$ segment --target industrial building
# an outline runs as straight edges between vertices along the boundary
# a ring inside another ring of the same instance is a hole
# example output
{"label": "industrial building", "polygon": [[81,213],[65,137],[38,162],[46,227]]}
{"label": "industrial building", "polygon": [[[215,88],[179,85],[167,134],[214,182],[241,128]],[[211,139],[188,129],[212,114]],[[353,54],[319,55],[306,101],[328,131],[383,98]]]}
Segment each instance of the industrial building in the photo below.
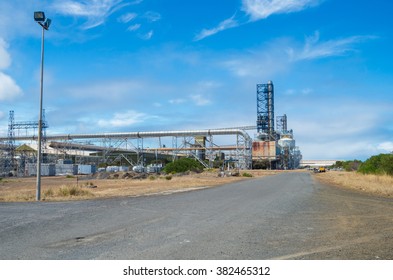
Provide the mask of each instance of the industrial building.
{"label": "industrial building", "polygon": [[274,86],[272,81],[270,81],[266,84],[257,84],[257,134],[252,144],[252,153],[253,167],[256,168],[283,169],[294,169],[299,167],[302,156],[300,151],[296,144],[293,133],[293,130],[288,130],[287,116],[285,115],[276,117],[276,128],[275,130],[274,107]]}
{"label": "industrial building", "polygon": [[[275,130],[274,111],[274,84],[270,81],[266,84],[257,84],[257,125],[244,127],[197,130],[110,133],[47,135],[46,130],[48,126],[44,113],[43,122],[42,153],[43,175],[76,174],[94,173],[101,166],[127,166],[131,169],[142,170],[149,164],[160,164],[174,160],[180,157],[193,157],[207,168],[218,167],[228,167],[240,169],[262,168],[273,169],[293,169],[298,167],[301,159],[301,153],[295,143],[292,130],[287,130],[287,115],[277,117]],[[35,132],[39,122],[15,121],[14,111],[10,111],[8,130],[8,136],[0,138],[0,176],[36,176],[38,137]],[[257,134],[253,140],[246,131],[257,129]],[[224,145],[215,141],[221,137],[225,137],[227,143]],[[153,146],[146,147],[147,141],[157,143]]]}

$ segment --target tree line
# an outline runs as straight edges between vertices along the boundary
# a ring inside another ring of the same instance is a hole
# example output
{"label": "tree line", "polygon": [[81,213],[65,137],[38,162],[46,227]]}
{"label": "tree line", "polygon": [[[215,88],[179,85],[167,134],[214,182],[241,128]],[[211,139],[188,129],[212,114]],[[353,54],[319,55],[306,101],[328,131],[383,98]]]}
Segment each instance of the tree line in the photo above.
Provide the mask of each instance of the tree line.
{"label": "tree line", "polygon": [[393,176],[393,154],[380,154],[371,157],[363,162],[359,160],[338,161],[331,167],[333,168],[342,169],[348,171],[356,171],[363,174],[367,174],[388,175]]}

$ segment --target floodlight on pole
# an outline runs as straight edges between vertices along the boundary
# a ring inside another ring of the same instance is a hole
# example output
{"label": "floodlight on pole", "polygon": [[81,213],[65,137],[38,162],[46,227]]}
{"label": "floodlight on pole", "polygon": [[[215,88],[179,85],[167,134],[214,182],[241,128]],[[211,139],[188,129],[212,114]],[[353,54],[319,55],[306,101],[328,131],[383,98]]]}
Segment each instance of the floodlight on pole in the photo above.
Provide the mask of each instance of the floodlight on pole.
{"label": "floodlight on pole", "polygon": [[45,14],[45,13],[41,11],[37,11],[35,12],[34,13],[34,20],[37,22],[45,22],[46,19]]}
{"label": "floodlight on pole", "polygon": [[37,146],[38,146],[37,153],[37,172],[36,195],[36,200],[40,202],[41,196],[41,171],[42,151],[41,146],[42,148],[42,128],[43,94],[43,85],[44,63],[44,31],[49,29],[50,23],[51,25],[51,20],[45,17],[45,13],[41,11],[37,11],[39,12],[34,12],[34,19],[42,28],[42,32],[41,55],[41,64],[40,87],[40,97],[38,129],[38,133]]}

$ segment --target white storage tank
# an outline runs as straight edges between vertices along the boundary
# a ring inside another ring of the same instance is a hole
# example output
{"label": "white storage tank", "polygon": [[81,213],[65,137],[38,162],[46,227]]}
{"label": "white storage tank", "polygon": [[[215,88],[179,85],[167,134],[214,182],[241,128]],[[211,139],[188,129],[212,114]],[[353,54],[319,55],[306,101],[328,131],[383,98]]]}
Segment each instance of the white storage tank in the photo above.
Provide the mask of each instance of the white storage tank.
{"label": "white storage tank", "polygon": [[284,148],[291,148],[291,149],[295,148],[296,144],[295,146],[295,140],[291,138],[284,137],[284,138],[279,139],[278,142],[279,145]]}

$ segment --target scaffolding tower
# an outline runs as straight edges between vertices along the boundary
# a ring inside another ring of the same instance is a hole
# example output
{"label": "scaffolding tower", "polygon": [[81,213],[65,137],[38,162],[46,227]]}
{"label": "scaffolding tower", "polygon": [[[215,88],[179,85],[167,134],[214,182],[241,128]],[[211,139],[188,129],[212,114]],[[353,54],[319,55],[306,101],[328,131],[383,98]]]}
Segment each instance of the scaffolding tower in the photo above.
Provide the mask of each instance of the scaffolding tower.
{"label": "scaffolding tower", "polygon": [[261,140],[274,141],[276,137],[275,138],[274,121],[274,87],[272,81],[270,81],[266,84],[257,84],[257,128],[258,136]]}
{"label": "scaffolding tower", "polygon": [[[2,173],[9,173],[12,171],[16,171],[16,162],[15,153],[16,147],[15,143],[16,131],[18,131],[18,137],[21,130],[25,130],[27,135],[28,130],[33,130],[37,129],[39,125],[38,121],[27,121],[15,122],[15,114],[13,110],[9,111],[8,135],[8,139],[5,145],[5,156],[4,156],[1,164],[3,169]],[[46,128],[48,128],[48,125],[45,119],[45,110],[43,110],[42,131],[43,134],[42,141],[45,142],[46,134]],[[45,145],[42,146],[45,147]]]}

